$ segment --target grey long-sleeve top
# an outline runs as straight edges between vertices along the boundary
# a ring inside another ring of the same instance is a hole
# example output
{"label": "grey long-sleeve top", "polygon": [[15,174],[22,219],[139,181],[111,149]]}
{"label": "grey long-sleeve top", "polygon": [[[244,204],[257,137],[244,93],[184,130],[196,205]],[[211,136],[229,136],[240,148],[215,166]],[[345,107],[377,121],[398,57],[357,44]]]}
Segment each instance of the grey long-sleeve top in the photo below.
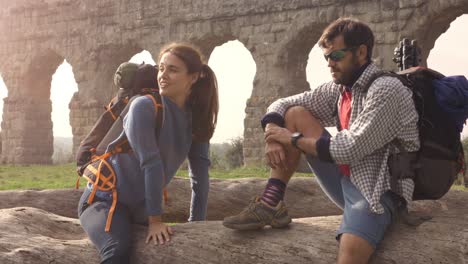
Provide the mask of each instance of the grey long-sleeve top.
{"label": "grey long-sleeve top", "polygon": [[189,154],[191,170],[195,174],[208,174],[208,168],[210,164],[208,157],[208,143],[192,143],[192,119],[191,112],[182,110],[166,97],[162,97],[164,109],[163,123],[158,141],[155,136],[155,130],[156,122],[154,105],[150,98],[142,96],[133,101],[124,120],[124,132],[132,148],[133,153],[122,153],[114,155],[109,158],[117,177],[117,190],[119,202],[131,207],[144,205],[148,216],[153,215],[159,215],[163,214],[162,201],[162,190],[173,177],[182,163]]}

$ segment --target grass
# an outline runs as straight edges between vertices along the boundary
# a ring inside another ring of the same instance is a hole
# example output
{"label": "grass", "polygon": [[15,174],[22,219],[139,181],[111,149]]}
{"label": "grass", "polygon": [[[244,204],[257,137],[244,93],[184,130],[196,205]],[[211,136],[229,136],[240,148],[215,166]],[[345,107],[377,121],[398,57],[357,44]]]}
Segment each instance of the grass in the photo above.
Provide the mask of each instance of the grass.
{"label": "grass", "polygon": [[[17,165],[0,165],[0,190],[29,189],[47,189],[70,188],[74,188],[78,176],[75,171],[76,167],[72,162],[68,164],[58,165],[25,165],[21,166]],[[219,179],[256,177],[267,178],[270,171],[265,168],[253,167],[245,167],[227,171],[228,170],[210,169],[210,177]],[[179,170],[176,175],[184,178],[188,178],[188,170]],[[296,176],[311,176],[312,174],[297,173]],[[86,179],[81,179],[80,184],[82,187],[86,183]]]}
{"label": "grass", "polygon": [[[0,165],[0,190],[29,189],[47,189],[70,188],[74,188],[77,177],[75,170],[76,166],[72,163],[60,165],[26,165],[22,166],[14,165]],[[253,177],[268,178],[269,170],[265,167],[244,167],[231,170],[210,169],[210,178],[222,179],[245,178]],[[188,170],[179,170],[176,175],[184,178],[188,178]],[[468,191],[468,188],[461,185],[454,185],[451,189]],[[295,176],[306,177],[314,176],[310,173],[296,173]],[[84,186],[86,180],[82,179],[81,186]]]}
{"label": "grass", "polygon": [[0,190],[23,189],[45,189],[68,188],[74,187],[76,179],[75,166],[71,163],[69,164],[44,166],[46,165],[25,165],[21,166],[13,165],[0,165]]}

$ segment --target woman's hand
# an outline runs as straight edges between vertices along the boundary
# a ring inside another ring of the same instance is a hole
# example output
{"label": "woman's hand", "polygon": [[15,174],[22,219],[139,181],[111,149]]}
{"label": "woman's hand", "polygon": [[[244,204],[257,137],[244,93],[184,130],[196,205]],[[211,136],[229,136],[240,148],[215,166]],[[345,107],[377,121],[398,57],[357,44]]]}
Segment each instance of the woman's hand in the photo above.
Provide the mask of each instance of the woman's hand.
{"label": "woman's hand", "polygon": [[146,240],[146,243],[149,243],[152,239],[155,245],[162,245],[166,242],[170,242],[170,236],[174,234],[173,233],[172,229],[164,223],[162,221],[161,216],[150,216],[148,220],[148,232]]}

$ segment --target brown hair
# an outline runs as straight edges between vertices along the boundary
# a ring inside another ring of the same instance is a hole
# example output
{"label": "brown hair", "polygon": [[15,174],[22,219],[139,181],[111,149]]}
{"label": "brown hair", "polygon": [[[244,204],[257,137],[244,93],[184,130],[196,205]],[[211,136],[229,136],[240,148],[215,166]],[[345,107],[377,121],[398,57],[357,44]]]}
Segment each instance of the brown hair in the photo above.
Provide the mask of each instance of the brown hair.
{"label": "brown hair", "polygon": [[374,44],[374,36],[371,29],[365,24],[355,19],[349,18],[339,18],[326,27],[321,36],[318,43],[321,48],[325,47],[337,37],[341,34],[343,36],[345,45],[349,48],[353,47],[357,47],[360,45],[365,45],[367,48],[367,59],[370,63],[372,56],[372,52]]}
{"label": "brown hair", "polygon": [[188,74],[199,73],[198,79],[192,86],[191,92],[188,99],[188,102],[192,110],[192,132],[193,140],[199,142],[205,142],[212,138],[217,121],[217,117],[219,108],[217,82],[215,74],[210,67],[206,64],[200,51],[192,45],[183,43],[172,43],[162,48],[159,54],[159,61],[163,55],[168,52],[176,56],[184,62],[188,70]]}

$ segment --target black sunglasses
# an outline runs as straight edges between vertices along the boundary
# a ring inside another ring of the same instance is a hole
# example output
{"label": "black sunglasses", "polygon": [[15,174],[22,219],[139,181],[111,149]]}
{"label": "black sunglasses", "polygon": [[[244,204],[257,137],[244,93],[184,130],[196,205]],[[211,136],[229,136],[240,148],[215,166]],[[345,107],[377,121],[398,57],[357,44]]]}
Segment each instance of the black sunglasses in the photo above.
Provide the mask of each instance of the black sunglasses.
{"label": "black sunglasses", "polygon": [[327,54],[324,54],[324,57],[327,62],[330,59],[335,62],[341,61],[345,56],[347,51],[351,51],[356,49],[356,47],[352,47],[348,48],[345,48],[338,50],[333,51]]}

